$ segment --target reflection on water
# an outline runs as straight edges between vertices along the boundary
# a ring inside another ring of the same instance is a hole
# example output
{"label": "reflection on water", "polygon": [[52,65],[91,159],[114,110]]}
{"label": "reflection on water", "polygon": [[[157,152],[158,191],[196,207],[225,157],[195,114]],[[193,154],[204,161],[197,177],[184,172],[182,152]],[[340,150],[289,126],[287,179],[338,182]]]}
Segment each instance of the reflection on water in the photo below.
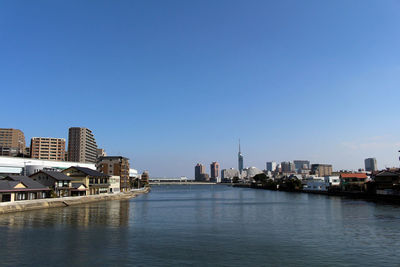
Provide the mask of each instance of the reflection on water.
{"label": "reflection on water", "polygon": [[0,215],[0,227],[19,228],[25,228],[29,227],[33,228],[38,227],[62,227],[66,226],[71,227],[92,227],[93,225],[100,226],[114,227],[127,226],[128,224],[129,212],[129,201],[110,201],[108,202],[101,202],[89,204],[85,204],[76,206],[71,206],[64,208],[56,208],[30,211],[10,214]]}
{"label": "reflection on water", "polygon": [[332,266],[397,266],[397,256],[400,252],[399,206],[385,205],[336,197],[257,190],[211,185],[203,186],[154,186],[151,193],[128,201],[111,201],[75,206],[2,215],[0,217],[1,266],[14,266],[22,264],[33,266],[49,265],[54,266],[175,266],[186,265],[205,266],[209,265],[228,266],[259,265]]}

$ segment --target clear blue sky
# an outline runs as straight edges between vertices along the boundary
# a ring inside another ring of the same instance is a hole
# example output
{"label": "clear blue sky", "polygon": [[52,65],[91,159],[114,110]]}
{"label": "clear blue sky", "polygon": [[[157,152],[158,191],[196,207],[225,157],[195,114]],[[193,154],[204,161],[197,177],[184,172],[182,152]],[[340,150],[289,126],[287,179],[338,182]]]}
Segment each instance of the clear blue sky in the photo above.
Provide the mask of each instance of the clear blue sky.
{"label": "clear blue sky", "polygon": [[265,169],[265,161],[307,159],[315,163],[332,163],[335,169],[355,169],[363,166],[364,157],[377,157],[379,168],[398,165],[397,151],[400,147],[399,101],[400,95],[400,2],[388,0],[330,1],[213,1],[0,1],[0,49],[1,127],[20,128],[29,140],[33,136],[66,137],[69,126],[83,126],[93,130],[99,146],[105,148],[108,154],[129,156],[132,166],[140,170],[148,169],[152,176],[194,176],[194,164],[201,162],[209,168],[210,161],[219,161],[222,168],[237,167],[237,142],[240,137],[246,165]]}

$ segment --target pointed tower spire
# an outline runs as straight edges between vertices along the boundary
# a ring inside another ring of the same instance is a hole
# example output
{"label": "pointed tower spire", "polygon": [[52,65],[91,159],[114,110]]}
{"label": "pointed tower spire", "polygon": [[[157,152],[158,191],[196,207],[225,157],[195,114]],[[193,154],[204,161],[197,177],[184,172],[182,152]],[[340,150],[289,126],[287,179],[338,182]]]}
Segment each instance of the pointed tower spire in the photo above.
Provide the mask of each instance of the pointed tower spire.
{"label": "pointed tower spire", "polygon": [[243,169],[243,156],[241,152],[240,139],[239,140],[239,145],[238,160],[238,165],[239,173],[240,175]]}

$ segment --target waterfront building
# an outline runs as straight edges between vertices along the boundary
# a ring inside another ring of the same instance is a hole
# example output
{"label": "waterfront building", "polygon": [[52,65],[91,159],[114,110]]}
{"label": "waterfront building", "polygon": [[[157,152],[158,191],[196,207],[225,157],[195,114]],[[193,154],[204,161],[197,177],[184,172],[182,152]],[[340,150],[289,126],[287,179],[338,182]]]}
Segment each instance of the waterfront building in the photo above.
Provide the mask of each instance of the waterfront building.
{"label": "waterfront building", "polygon": [[365,171],[373,172],[378,170],[377,166],[377,162],[376,158],[368,158],[364,160],[365,164]]}
{"label": "waterfront building", "polygon": [[327,184],[324,178],[325,177],[313,177],[310,179],[308,179],[304,181],[305,183],[305,185],[303,185],[303,190],[306,191],[327,191],[328,189]]}
{"label": "waterfront building", "polygon": [[374,180],[376,188],[376,194],[381,195],[400,195],[400,170],[398,169],[389,169],[381,171],[374,175]]}
{"label": "waterfront building", "polygon": [[366,183],[368,177],[366,173],[342,173],[340,176],[340,186],[342,191],[353,192],[362,192],[366,190],[366,188],[365,181]]}
{"label": "waterfront building", "polygon": [[202,175],[205,174],[205,169],[204,165],[203,165],[199,163],[197,163],[197,165],[195,167],[195,180],[198,181],[202,181],[203,177]]}
{"label": "waterfront building", "polygon": [[237,169],[231,168],[229,169],[225,169],[221,170],[221,178],[223,182],[231,182],[235,176],[239,178],[239,171]]}
{"label": "waterfront building", "polygon": [[283,173],[288,173],[295,172],[296,170],[295,166],[293,162],[281,162],[281,168]]}
{"label": "waterfront building", "polygon": [[10,156],[14,157],[19,155],[23,155],[25,153],[26,145],[24,133],[20,130],[19,129],[5,128],[0,128],[0,156]]}
{"label": "waterfront building", "polygon": [[109,192],[112,193],[119,193],[120,191],[120,176],[114,175],[112,176],[110,176],[109,181],[110,186],[109,187]]}
{"label": "waterfront building", "polygon": [[332,175],[332,165],[328,164],[312,164],[311,167],[311,174],[322,177],[323,176],[328,176]]}
{"label": "waterfront building", "polygon": [[340,186],[340,176],[336,176],[332,175],[330,176],[325,176],[324,179],[327,185],[327,187],[336,187]]}
{"label": "waterfront building", "polygon": [[1,202],[11,202],[25,200],[42,199],[48,197],[50,189],[47,187],[41,184],[26,176],[8,176],[0,180],[0,198]]}
{"label": "waterfront building", "polygon": [[266,170],[271,172],[275,172],[277,168],[277,163],[273,161],[271,162],[266,162]]}
{"label": "waterfront building", "polygon": [[294,160],[293,163],[294,163],[296,172],[301,173],[302,170],[309,170],[310,168],[310,161],[306,160]]}
{"label": "waterfront building", "polygon": [[97,155],[97,145],[93,134],[91,130],[87,128],[81,127],[69,127],[68,144],[68,160],[73,161],[87,163],[96,163]]}
{"label": "waterfront building", "polygon": [[84,196],[88,195],[87,192],[89,190],[87,186],[86,185],[82,183],[78,183],[72,182],[71,185],[71,196]]}
{"label": "waterfront building", "polygon": [[218,162],[212,162],[210,165],[210,179],[211,177],[212,181],[217,182],[218,178],[219,178],[219,174],[220,166]]}
{"label": "waterfront building", "polygon": [[74,166],[69,168],[62,171],[65,174],[70,177],[73,184],[82,184],[89,189],[89,195],[94,195],[99,194],[108,193],[109,189],[109,175],[87,168],[83,167]]}
{"label": "waterfront building", "polygon": [[120,189],[122,192],[126,192],[130,190],[130,181],[129,176],[130,178],[129,172],[130,168],[129,159],[125,157],[119,156],[106,156],[104,157],[100,157],[97,162],[96,167],[97,165],[97,170],[105,174],[109,175],[120,176]]}
{"label": "waterfront building", "polygon": [[141,180],[140,178],[142,186],[145,186],[149,184],[150,177],[149,176],[149,172],[147,171],[143,171],[142,175],[141,176]]}
{"label": "waterfront building", "polygon": [[31,158],[38,159],[52,160],[59,161],[65,161],[65,146],[66,142],[64,138],[37,137],[31,138],[30,154]]}
{"label": "waterfront building", "polygon": [[71,184],[71,178],[64,174],[64,173],[56,171],[50,171],[40,170],[40,171],[36,173],[29,176],[33,180],[38,182],[43,185],[48,187],[53,190],[55,196],[60,197],[64,197],[71,196],[72,185]]}
{"label": "waterfront building", "polygon": [[130,168],[129,171],[129,178],[130,186],[133,188],[139,188],[140,186],[140,176],[141,176],[136,169]]}
{"label": "waterfront building", "polygon": [[242,153],[241,152],[240,139],[239,141],[239,145],[238,160],[238,165],[239,173],[241,174],[244,168],[244,158]]}

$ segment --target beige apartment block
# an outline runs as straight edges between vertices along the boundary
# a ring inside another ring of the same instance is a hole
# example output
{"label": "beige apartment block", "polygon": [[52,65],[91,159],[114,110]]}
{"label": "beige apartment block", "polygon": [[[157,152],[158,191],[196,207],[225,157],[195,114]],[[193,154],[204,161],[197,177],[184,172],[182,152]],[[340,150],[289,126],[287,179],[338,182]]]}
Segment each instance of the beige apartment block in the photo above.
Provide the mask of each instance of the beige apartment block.
{"label": "beige apartment block", "polygon": [[97,155],[97,145],[93,134],[91,130],[87,128],[79,127],[69,127],[68,144],[68,161],[88,163],[96,163]]}
{"label": "beige apartment block", "polygon": [[26,145],[24,133],[20,130],[19,129],[5,128],[0,128],[0,156],[16,156],[19,154],[23,154],[25,150]]}
{"label": "beige apartment block", "polygon": [[31,158],[38,159],[52,160],[59,161],[65,161],[65,146],[66,142],[64,138],[37,137],[33,137],[31,140],[31,146],[30,148]]}

